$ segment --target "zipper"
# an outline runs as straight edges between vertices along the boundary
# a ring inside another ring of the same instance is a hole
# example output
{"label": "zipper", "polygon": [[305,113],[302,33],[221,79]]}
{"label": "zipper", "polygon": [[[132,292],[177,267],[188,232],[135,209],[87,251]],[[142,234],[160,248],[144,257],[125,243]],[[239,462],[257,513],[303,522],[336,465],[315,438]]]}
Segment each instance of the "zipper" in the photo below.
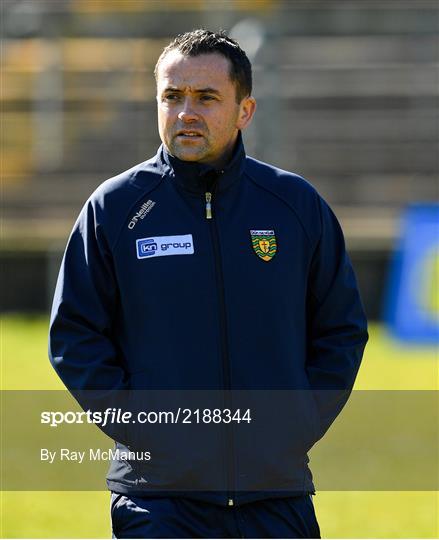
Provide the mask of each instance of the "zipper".
{"label": "zipper", "polygon": [[[224,382],[224,407],[231,409],[231,399],[230,395],[231,383],[230,363],[228,346],[227,323],[227,319],[225,303],[225,295],[224,278],[222,269],[219,236],[216,219],[214,217],[212,206],[212,202],[217,186],[219,176],[217,173],[212,180],[205,194],[206,212],[206,220],[209,220],[209,227],[213,248],[215,272],[217,280],[220,317],[220,332],[221,354]],[[225,436],[226,458],[227,492],[227,507],[234,506],[234,501],[232,489],[234,485],[235,471],[233,456],[233,449],[234,445],[233,436],[232,425],[224,424]]]}
{"label": "zipper", "polygon": [[211,202],[212,198],[212,194],[211,192],[207,192],[205,193],[206,211],[206,219],[212,219],[212,207]]}

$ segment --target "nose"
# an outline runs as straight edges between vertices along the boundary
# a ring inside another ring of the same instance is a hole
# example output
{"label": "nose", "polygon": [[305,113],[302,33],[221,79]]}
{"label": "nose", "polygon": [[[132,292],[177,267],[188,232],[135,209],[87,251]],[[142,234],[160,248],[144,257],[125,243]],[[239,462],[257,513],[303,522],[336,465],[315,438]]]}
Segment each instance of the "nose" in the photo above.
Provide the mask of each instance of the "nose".
{"label": "nose", "polygon": [[195,112],[189,99],[185,99],[183,103],[182,104],[182,108],[178,114],[178,119],[183,122],[185,123],[189,123],[194,122],[198,120],[198,116],[196,112]]}

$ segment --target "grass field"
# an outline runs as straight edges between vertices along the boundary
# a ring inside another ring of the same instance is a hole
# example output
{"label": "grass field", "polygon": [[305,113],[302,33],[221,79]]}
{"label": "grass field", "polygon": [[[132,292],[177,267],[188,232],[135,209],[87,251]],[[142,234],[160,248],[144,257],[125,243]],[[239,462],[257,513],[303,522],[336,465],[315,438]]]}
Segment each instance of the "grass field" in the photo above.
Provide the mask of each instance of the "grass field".
{"label": "grass field", "polygon": [[[337,492],[321,491],[314,499],[323,538],[435,538],[439,536],[439,501],[437,492]],[[5,492],[0,492],[0,537],[7,538],[111,538],[109,522],[109,494],[105,492]],[[438,355],[435,349],[407,347],[393,341],[380,326],[372,325],[370,331],[371,337],[357,382],[356,389],[379,390],[438,390]],[[26,318],[15,316],[1,318],[0,350],[1,356],[0,385],[2,389],[63,389],[47,359],[47,319],[42,317]],[[438,474],[437,468],[432,474]]]}

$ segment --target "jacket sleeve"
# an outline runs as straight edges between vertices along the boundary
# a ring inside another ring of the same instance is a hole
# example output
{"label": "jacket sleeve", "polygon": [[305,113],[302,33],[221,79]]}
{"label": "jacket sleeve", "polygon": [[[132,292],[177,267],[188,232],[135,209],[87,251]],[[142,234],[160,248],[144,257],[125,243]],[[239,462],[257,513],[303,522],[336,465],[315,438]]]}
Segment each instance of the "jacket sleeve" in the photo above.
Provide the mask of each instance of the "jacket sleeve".
{"label": "jacket sleeve", "polygon": [[[96,215],[98,210],[93,202],[89,201],[82,210],[70,237],[64,255],[55,291],[51,316],[49,336],[49,355],[52,365],[66,386],[84,409],[100,410],[117,405],[117,398],[127,386],[127,379],[113,339],[115,314],[118,306],[118,290],[109,247]],[[106,432],[120,441],[120,434]]]}
{"label": "jacket sleeve", "polygon": [[308,345],[306,369],[309,381],[317,406],[320,421],[319,438],[322,437],[344,406],[352,390],[368,337],[366,320],[352,266],[346,251],[342,230],[336,218],[326,203],[319,198],[320,216],[321,220],[320,235],[312,260],[309,276],[307,302],[307,341]]}

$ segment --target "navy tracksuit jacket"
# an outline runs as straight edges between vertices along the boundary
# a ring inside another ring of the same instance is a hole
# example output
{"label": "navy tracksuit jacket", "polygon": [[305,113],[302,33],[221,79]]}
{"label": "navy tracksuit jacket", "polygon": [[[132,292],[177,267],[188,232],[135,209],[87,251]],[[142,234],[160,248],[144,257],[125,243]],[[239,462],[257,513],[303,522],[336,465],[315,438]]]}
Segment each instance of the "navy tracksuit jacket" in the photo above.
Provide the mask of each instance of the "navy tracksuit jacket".
{"label": "navy tracksuit jacket", "polygon": [[[68,242],[55,292],[50,329],[50,358],[56,370],[70,391],[136,391],[147,400],[150,392],[163,390],[194,391],[273,391],[273,402],[290,390],[307,392],[298,401],[301,420],[277,426],[273,418],[264,444],[248,442],[240,426],[225,427],[222,432],[229,443],[230,456],[213,465],[195,454],[178,462],[178,478],[163,483],[161,474],[172,469],[173,455],[162,448],[145,467],[122,460],[112,465],[107,480],[110,490],[135,496],[151,495],[166,487],[171,494],[196,498],[221,505],[235,505],[275,496],[312,492],[314,488],[305,453],[323,435],[342,408],[352,388],[367,339],[366,322],[351,264],[346,253],[342,232],[334,214],[311,185],[302,178],[246,156],[240,136],[232,160],[226,169],[218,172],[205,165],[181,161],[169,155],[162,146],[155,157],[103,183],[85,204]],[[205,476],[214,468],[221,490],[209,489]],[[117,448],[131,447],[130,435],[121,436]],[[183,429],[181,438],[173,442],[172,452],[185,444]],[[245,448],[245,455],[234,461],[235,453]]]}

